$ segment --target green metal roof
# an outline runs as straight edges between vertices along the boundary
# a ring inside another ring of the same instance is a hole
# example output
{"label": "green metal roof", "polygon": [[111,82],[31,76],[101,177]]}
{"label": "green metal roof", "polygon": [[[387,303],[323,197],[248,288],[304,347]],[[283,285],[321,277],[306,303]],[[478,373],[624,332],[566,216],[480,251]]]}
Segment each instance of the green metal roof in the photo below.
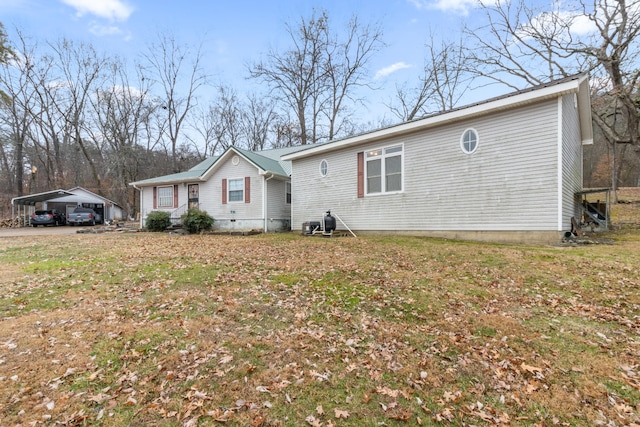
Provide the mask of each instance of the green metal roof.
{"label": "green metal roof", "polygon": [[177,183],[188,181],[198,181],[211,166],[217,161],[219,157],[210,157],[199,163],[187,171],[151,178],[130,183],[130,185],[141,186],[146,186],[154,184]]}
{"label": "green metal roof", "polygon": [[291,161],[281,161],[281,155],[288,154],[312,147],[313,145],[289,147],[254,152],[236,147],[230,147],[221,155],[208,158],[186,171],[137,181],[130,184],[136,186],[145,186],[161,184],[180,183],[188,181],[199,181],[204,180],[204,175],[222,158],[230,151],[234,151],[242,156],[258,168],[266,173],[272,173],[283,177],[287,177],[291,175]]}
{"label": "green metal roof", "polygon": [[286,172],[282,166],[279,161],[269,157],[263,155],[264,152],[258,153],[236,148],[235,150],[244,156],[248,160],[260,169],[266,172],[275,174],[283,176],[289,176],[289,173]]}

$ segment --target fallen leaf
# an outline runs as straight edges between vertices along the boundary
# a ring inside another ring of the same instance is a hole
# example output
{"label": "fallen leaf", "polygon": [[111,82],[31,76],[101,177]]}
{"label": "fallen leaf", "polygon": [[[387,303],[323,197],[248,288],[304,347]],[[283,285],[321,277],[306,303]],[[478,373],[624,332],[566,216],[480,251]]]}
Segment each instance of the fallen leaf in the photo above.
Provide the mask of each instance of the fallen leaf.
{"label": "fallen leaf", "polygon": [[350,414],[349,413],[348,411],[335,408],[334,410],[335,418],[338,419],[344,419],[348,418]]}
{"label": "fallen leaf", "polygon": [[321,427],[322,425],[322,423],[312,415],[310,415],[305,418],[305,420],[306,422],[313,427]]}
{"label": "fallen leaf", "polygon": [[251,426],[254,427],[259,427],[265,424],[266,419],[262,414],[258,414],[254,416],[251,421]]}
{"label": "fallen leaf", "polygon": [[542,369],[534,366],[528,365],[523,362],[520,366],[520,367],[523,371],[528,372],[533,374],[544,371]]}

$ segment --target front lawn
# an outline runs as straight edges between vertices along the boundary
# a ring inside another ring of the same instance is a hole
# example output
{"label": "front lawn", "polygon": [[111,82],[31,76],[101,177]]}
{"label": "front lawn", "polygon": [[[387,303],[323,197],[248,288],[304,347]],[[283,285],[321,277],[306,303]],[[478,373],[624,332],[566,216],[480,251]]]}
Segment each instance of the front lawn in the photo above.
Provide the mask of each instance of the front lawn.
{"label": "front lawn", "polygon": [[520,425],[640,425],[640,230],[629,229],[609,234],[614,244],[551,247],[473,243],[410,237],[308,238],[293,233],[242,237],[204,235],[130,234],[0,239],[0,425],[235,425],[239,426]]}

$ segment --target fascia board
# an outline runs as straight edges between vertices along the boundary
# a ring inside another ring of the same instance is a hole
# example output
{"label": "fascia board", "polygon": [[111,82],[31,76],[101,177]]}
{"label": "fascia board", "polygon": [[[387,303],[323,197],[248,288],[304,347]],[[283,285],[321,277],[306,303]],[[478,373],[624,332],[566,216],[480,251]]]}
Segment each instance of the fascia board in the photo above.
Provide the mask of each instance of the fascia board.
{"label": "fascia board", "polygon": [[578,92],[579,85],[587,78],[578,79],[539,89],[494,100],[489,102],[476,104],[456,110],[390,127],[327,144],[283,156],[282,159],[288,161],[340,149],[344,147],[354,145],[381,140],[431,128],[446,124],[468,119],[542,101],[546,99],[553,99],[565,94]]}

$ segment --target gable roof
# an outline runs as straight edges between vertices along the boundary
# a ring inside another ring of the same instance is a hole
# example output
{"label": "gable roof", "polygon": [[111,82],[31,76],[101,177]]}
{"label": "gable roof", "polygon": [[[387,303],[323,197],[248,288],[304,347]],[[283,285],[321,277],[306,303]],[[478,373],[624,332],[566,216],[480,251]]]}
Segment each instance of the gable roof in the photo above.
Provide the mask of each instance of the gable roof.
{"label": "gable roof", "polygon": [[340,149],[346,146],[356,145],[385,139],[394,136],[398,136],[447,124],[470,119],[535,103],[550,99],[555,99],[562,95],[574,93],[577,97],[580,125],[583,144],[590,144],[593,140],[593,134],[591,114],[590,95],[588,81],[588,74],[584,73],[560,79],[465,106],[365,133],[329,142],[321,145],[308,148],[283,156],[283,160],[291,160]]}
{"label": "gable roof", "polygon": [[19,205],[32,206],[37,203],[46,201],[66,196],[74,195],[66,190],[59,189],[40,193],[16,197],[11,199],[11,205]]}
{"label": "gable roof", "polygon": [[281,155],[292,153],[306,148],[309,146],[297,146],[266,150],[258,152],[254,152],[231,146],[224,151],[221,155],[208,158],[186,171],[142,180],[128,184],[135,187],[142,186],[182,183],[185,182],[199,182],[206,181],[219,165],[224,164],[225,161],[234,155],[238,155],[256,167],[261,174],[271,174],[286,178],[290,177],[291,171],[291,162],[287,161],[281,160]]}
{"label": "gable roof", "polygon": [[11,201],[12,205],[35,205],[35,203],[53,200],[57,202],[76,201],[80,197],[78,193],[79,192],[87,194],[97,201],[102,202],[107,202],[115,206],[121,207],[119,204],[104,197],[90,191],[82,187],[78,186],[68,190],[59,189],[50,191],[13,198]]}
{"label": "gable roof", "polygon": [[54,200],[57,202],[65,202],[69,201],[72,202],[80,199],[84,202],[89,203],[103,203],[109,205],[116,206],[122,208],[119,204],[85,188],[78,186],[71,189],[67,190],[72,195],[62,196]]}

